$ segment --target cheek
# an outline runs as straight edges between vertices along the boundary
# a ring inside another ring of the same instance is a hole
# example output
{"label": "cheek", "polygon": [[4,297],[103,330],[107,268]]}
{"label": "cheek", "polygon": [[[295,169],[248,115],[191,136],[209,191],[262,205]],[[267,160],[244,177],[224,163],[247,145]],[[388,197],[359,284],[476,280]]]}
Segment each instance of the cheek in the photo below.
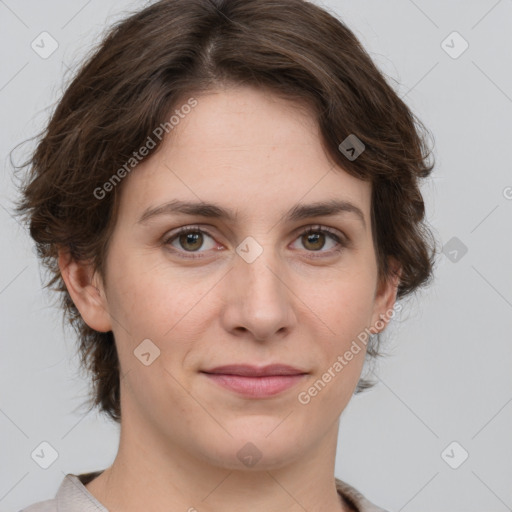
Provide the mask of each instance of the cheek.
{"label": "cheek", "polygon": [[[108,301],[109,310],[118,322],[118,326],[116,334],[125,346],[138,345],[143,339],[150,338],[163,349],[167,346],[169,340],[191,340],[196,338],[207,318],[203,309],[212,302],[213,293],[209,293],[215,281],[205,279],[204,275],[198,275],[172,267],[167,262],[149,263],[141,258],[118,259],[118,265],[112,267],[110,274]],[[129,338],[130,342],[123,341]]]}
{"label": "cheek", "polygon": [[342,349],[343,345],[366,328],[371,321],[374,304],[374,283],[370,272],[362,272],[358,274],[351,272],[350,276],[346,274],[332,277],[327,283],[313,287],[309,283],[307,288],[313,290],[305,296],[304,302],[316,316],[316,324],[323,324],[328,334],[329,346],[334,349]]}
{"label": "cheek", "polygon": [[315,378],[300,390],[305,393],[299,403],[304,404],[308,401],[323,410],[331,410],[339,412],[348,402],[359,380],[363,366],[367,347],[368,336],[365,330],[370,326],[373,306],[373,282],[353,274],[350,278],[341,276],[334,284],[317,288],[315,293],[310,295],[307,302],[314,314],[310,312],[308,323],[313,322],[318,328],[312,334],[318,341],[318,361]]}
{"label": "cheek", "polygon": [[317,335],[320,331],[329,333],[324,336],[320,335],[315,338],[321,342],[317,344],[318,349],[316,371],[313,378],[299,390],[302,394],[297,397],[299,403],[311,411],[316,410],[320,416],[325,415],[325,411],[331,411],[328,415],[334,421],[348,403],[358,383],[364,363],[368,337],[365,331],[371,319],[372,295],[368,288],[342,288],[343,294],[338,286],[324,295],[324,299],[316,298],[314,304],[320,309],[315,309],[316,316],[310,318],[318,326]]}

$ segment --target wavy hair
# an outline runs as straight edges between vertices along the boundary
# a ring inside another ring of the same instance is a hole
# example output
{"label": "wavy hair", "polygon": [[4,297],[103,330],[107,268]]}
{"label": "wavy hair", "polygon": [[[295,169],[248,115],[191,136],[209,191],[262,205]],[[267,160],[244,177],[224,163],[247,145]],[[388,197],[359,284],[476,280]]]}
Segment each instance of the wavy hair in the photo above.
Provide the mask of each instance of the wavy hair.
{"label": "wavy hair", "polygon": [[[302,0],[161,0],[113,24],[80,65],[57,104],[28,161],[19,168],[28,167],[16,211],[28,220],[31,236],[36,244],[38,255],[49,274],[46,286],[59,292],[65,317],[77,332],[82,366],[92,373],[91,407],[97,406],[115,421],[120,422],[120,370],[113,332],[95,332],[83,321],[65,286],[58,267],[58,248],[66,248],[76,261],[90,261],[102,277],[110,236],[115,225],[122,182],[100,200],[94,191],[103,186],[167,118],[185,96],[227,85],[250,85],[309,106],[320,129],[321,141],[329,156],[349,174],[372,184],[371,223],[380,280],[394,277],[388,258],[394,256],[402,268],[396,299],[407,296],[432,280],[436,242],[424,219],[425,209],[419,179],[428,177],[434,167],[426,140],[427,130],[395,92],[351,30],[344,23],[318,5]],[[366,147],[356,159],[349,159],[338,147],[350,135],[355,135]],[[367,352],[368,359],[379,356],[380,338],[372,337]],[[360,378],[356,393],[375,384]]]}

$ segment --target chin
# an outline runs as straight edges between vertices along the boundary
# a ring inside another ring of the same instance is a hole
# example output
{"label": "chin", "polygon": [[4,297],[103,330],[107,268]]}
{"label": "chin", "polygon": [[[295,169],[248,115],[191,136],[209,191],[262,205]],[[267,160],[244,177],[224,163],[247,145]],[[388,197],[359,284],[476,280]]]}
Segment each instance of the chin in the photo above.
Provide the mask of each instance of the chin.
{"label": "chin", "polygon": [[[209,449],[204,445],[201,456],[210,464],[230,470],[238,471],[242,470],[251,471],[276,470],[289,464],[300,458],[301,454],[297,449],[296,439],[292,437],[279,435],[275,432],[268,435],[272,430],[266,429],[263,433],[256,429],[243,431],[236,435],[231,431],[233,438],[225,439],[222,446],[218,445]],[[277,424],[274,422],[273,429]]]}

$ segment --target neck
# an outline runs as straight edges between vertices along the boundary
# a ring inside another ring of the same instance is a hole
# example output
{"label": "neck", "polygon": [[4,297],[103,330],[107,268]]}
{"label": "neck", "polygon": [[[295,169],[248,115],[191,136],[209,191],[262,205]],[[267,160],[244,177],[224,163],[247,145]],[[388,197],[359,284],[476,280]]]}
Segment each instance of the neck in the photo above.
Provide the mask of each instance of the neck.
{"label": "neck", "polygon": [[264,510],[268,512],[326,512],[349,512],[350,508],[342,502],[335,485],[334,470],[339,420],[335,422],[318,444],[302,451],[286,465],[277,462],[257,463],[252,467],[243,470],[223,467],[221,461],[201,459],[184,450],[180,444],[168,439],[163,439],[149,429],[131,422],[122,424],[119,451],[113,464],[85,487],[111,512],[138,512],[145,509],[154,512],[167,512],[171,510],[181,510],[191,512],[211,512],[221,510],[225,512]]}

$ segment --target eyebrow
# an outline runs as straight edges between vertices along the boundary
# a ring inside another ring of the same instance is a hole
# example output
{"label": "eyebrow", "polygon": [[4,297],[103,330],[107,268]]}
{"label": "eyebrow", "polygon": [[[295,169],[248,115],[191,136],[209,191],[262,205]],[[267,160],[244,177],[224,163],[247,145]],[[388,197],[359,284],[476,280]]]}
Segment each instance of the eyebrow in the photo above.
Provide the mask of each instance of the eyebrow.
{"label": "eyebrow", "polygon": [[[180,200],[173,200],[161,205],[147,208],[143,213],[137,223],[142,224],[157,216],[163,215],[182,214],[191,215],[230,221],[234,221],[238,213],[233,211],[212,203],[184,201]],[[322,201],[309,204],[297,204],[285,214],[285,221],[298,221],[313,217],[332,216],[344,213],[350,213],[355,215],[361,222],[366,230],[366,223],[364,215],[361,209],[354,204],[346,200],[342,200],[332,199],[333,200]]]}

